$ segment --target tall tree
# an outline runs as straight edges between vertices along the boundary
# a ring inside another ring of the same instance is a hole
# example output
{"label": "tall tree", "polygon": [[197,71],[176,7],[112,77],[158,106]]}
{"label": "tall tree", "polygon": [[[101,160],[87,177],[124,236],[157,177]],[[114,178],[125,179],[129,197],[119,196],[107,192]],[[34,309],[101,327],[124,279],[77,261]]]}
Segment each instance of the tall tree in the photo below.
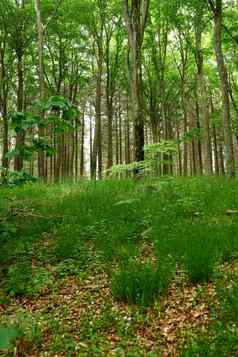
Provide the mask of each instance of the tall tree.
{"label": "tall tree", "polygon": [[222,36],[223,14],[223,4],[222,0],[208,0],[208,3],[213,14],[214,24],[214,42],[216,57],[217,65],[221,84],[223,103],[223,120],[224,134],[225,154],[227,174],[230,176],[235,176],[235,164],[233,146],[232,130],[231,126],[230,105],[230,100],[229,87],[228,74],[225,62],[222,46]]}
{"label": "tall tree", "polygon": [[131,64],[132,74],[130,78],[131,82],[130,86],[131,90],[133,106],[131,112],[134,125],[134,149],[135,161],[140,161],[144,160],[144,109],[143,90],[142,67],[142,48],[149,11],[150,0],[133,0],[129,2],[129,0],[123,0],[124,4],[124,15],[128,36],[128,42],[131,53]]}
{"label": "tall tree", "polygon": [[[44,46],[43,31],[44,33],[41,15],[41,11],[40,0],[34,0],[35,9],[37,22],[38,41],[38,45],[39,67],[39,78],[40,100],[43,101],[44,97]],[[38,158],[38,169],[39,177],[44,178],[46,178],[45,161],[45,157],[44,153],[39,153]],[[39,136],[42,137],[44,136],[44,130],[40,126],[39,131]],[[42,116],[43,118],[43,114],[42,112]]]}

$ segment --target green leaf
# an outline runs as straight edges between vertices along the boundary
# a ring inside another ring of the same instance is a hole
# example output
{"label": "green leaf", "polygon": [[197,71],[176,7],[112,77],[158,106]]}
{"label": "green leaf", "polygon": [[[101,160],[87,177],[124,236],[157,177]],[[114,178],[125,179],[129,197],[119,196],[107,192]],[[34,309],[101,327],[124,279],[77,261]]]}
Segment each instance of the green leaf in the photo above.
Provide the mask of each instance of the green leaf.
{"label": "green leaf", "polygon": [[14,158],[15,156],[19,156],[20,154],[20,150],[17,148],[15,148],[11,150],[5,155],[5,159],[6,158],[10,160]]}
{"label": "green leaf", "polygon": [[54,96],[50,98],[46,105],[44,109],[47,110],[67,110],[71,106],[69,101],[68,100],[61,96]]}
{"label": "green leaf", "polygon": [[64,111],[63,114],[63,119],[67,121],[73,119],[77,117],[78,113],[77,109],[73,107],[69,108],[69,109]]}
{"label": "green leaf", "polygon": [[6,349],[10,346],[11,342],[15,340],[19,335],[19,331],[17,329],[9,327],[0,327],[0,350]]}

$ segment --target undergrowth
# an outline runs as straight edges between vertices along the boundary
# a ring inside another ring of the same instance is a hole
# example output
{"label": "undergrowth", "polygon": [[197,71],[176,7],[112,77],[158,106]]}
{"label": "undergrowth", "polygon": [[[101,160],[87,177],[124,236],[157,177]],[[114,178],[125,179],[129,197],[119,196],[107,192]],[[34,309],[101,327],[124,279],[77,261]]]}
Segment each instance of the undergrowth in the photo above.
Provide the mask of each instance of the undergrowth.
{"label": "undergrowth", "polygon": [[[189,284],[202,284],[216,280],[220,264],[237,260],[238,248],[238,214],[237,181],[224,178],[166,178],[141,181],[124,180],[120,181],[88,182],[49,186],[38,184],[9,188],[1,188],[0,211],[0,241],[1,245],[0,258],[0,303],[10,296],[33,297],[41,296],[53,290],[60,280],[72,277],[87,279],[88,274],[100,271],[107,274],[110,280],[113,299],[143,306],[151,306],[165,295],[178,270],[183,272]],[[237,306],[236,302],[237,289],[235,284],[232,291],[224,291],[221,303],[224,308],[220,320],[224,327],[223,316],[237,316]],[[200,355],[206,350],[206,339],[202,345],[197,337],[196,342],[188,342],[184,354],[188,357],[190,352]],[[211,327],[214,336],[213,341],[222,342],[231,325],[224,329],[217,324]],[[143,246],[153,247],[147,256],[143,256]]]}

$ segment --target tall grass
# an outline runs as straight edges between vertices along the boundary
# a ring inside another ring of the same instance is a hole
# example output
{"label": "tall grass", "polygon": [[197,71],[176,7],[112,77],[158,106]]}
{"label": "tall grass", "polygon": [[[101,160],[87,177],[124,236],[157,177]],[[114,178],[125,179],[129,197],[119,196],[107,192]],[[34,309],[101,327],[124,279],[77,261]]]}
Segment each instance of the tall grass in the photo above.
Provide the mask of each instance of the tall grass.
{"label": "tall grass", "polygon": [[47,262],[57,264],[65,260],[73,260],[84,269],[96,259],[111,273],[113,266],[127,261],[130,257],[135,258],[139,253],[141,244],[153,241],[158,262],[170,262],[168,270],[172,272],[177,264],[185,270],[192,282],[199,282],[211,279],[217,262],[235,257],[238,251],[238,243],[237,234],[238,222],[236,214],[229,216],[225,213],[227,209],[238,210],[237,181],[224,178],[168,178],[163,180],[154,179],[138,182],[132,180],[93,182],[47,186],[38,184],[9,189],[1,189],[0,212],[2,217],[0,234],[2,246],[1,255],[6,263],[5,269],[26,255],[35,258],[42,266]]}

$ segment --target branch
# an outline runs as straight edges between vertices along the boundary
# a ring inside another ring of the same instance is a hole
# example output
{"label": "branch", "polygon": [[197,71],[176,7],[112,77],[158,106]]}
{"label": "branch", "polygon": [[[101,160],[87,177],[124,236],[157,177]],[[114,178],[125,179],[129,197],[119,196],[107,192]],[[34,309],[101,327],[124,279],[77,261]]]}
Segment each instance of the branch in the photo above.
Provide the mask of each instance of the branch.
{"label": "branch", "polygon": [[234,43],[238,46],[238,39],[234,37],[230,30],[229,31],[229,27],[228,29],[227,26],[223,24],[222,26],[225,31],[230,37]]}
{"label": "branch", "polygon": [[210,7],[214,14],[216,12],[216,8],[215,4],[213,0],[208,0],[208,3]]}

